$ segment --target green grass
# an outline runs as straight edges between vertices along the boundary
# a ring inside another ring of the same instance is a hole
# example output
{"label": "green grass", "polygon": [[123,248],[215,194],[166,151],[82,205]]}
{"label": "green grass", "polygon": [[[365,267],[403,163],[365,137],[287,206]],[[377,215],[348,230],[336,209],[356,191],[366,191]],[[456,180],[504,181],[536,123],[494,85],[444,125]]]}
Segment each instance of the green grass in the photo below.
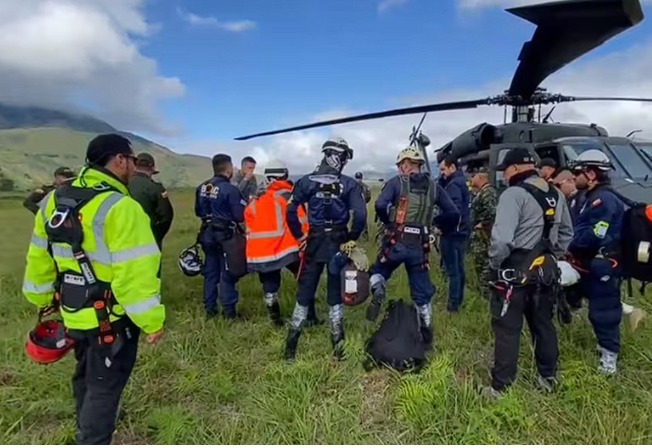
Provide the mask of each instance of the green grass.
{"label": "green grass", "polygon": [[[364,320],[364,307],[346,309],[347,360],[339,364],[330,359],[330,340],[327,325],[306,330],[300,340],[297,361],[291,365],[281,359],[286,331],[274,329],[268,321],[257,277],[248,277],[240,281],[240,309],[248,318],[246,322],[204,321],[201,299],[202,278],[185,278],[176,267],[176,255],[193,240],[198,225],[192,215],[192,196],[189,192],[172,194],[177,216],[164,248],[163,298],[168,310],[167,334],[159,346],[141,345],[139,360],[123,396],[124,417],[118,424],[115,443],[184,444],[528,444],[652,444],[652,333],[648,324],[631,335],[623,324],[623,346],[618,375],[607,379],[596,372],[595,340],[586,315],[559,331],[561,350],[560,390],[549,396],[534,388],[536,373],[528,331],[523,332],[518,383],[500,402],[488,403],[479,398],[478,388],[488,382],[493,347],[486,302],[474,293],[475,277],[470,269],[464,309],[457,317],[445,313],[445,287],[434,255],[431,274],[437,285],[434,316],[436,350],[422,374],[400,376],[385,369],[365,373],[361,365],[364,343],[374,329]],[[74,443],[74,414],[70,383],[74,362],[72,355],[52,366],[38,366],[26,358],[23,351],[25,334],[36,321],[35,310],[20,294],[25,252],[31,234],[32,216],[14,199],[2,199],[0,205],[0,329],[0,441],[7,444]],[[289,317],[294,305],[296,283],[286,275],[280,295],[283,314]],[[389,296],[410,298],[405,273],[401,268],[389,283]],[[318,290],[318,312],[323,319],[326,315],[324,284]],[[649,298],[638,298],[638,306],[651,310]]]}

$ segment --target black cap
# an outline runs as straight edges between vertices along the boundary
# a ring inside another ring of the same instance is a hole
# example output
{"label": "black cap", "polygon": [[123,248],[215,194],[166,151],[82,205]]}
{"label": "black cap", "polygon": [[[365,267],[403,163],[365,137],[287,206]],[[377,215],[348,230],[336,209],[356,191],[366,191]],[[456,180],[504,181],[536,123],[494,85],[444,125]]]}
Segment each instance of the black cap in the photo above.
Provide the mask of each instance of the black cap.
{"label": "black cap", "polygon": [[133,155],[133,150],[130,141],[126,138],[117,134],[103,134],[94,138],[89,142],[86,155],[86,163],[91,164],[102,165],[106,163],[110,157],[120,154],[129,155]]}
{"label": "black cap", "polygon": [[502,162],[495,168],[499,171],[504,171],[508,167],[512,165],[532,164],[536,163],[535,159],[526,148],[519,147],[510,150],[505,156]]}
{"label": "black cap", "polygon": [[54,172],[54,176],[62,176],[68,178],[72,178],[76,176],[75,172],[70,168],[68,167],[62,167],[64,166],[57,168]]}
{"label": "black cap", "polygon": [[557,164],[555,160],[551,158],[544,158],[540,161],[539,166],[539,168],[548,167],[555,169],[557,168]]}
{"label": "black cap", "polygon": [[151,168],[155,174],[159,173],[155,166],[155,161],[154,157],[150,154],[146,152],[142,152],[137,155],[137,160],[136,165],[139,167]]}

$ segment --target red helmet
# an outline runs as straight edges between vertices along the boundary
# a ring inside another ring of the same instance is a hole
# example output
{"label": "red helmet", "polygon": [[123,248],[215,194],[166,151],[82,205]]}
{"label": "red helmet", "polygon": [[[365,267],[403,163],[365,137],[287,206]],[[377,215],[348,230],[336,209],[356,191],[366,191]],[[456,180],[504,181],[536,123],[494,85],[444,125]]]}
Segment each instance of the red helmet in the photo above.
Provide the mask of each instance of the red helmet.
{"label": "red helmet", "polygon": [[27,339],[25,348],[27,356],[37,363],[42,364],[47,364],[55,362],[63,358],[74,345],[74,340],[68,336],[61,321],[52,320],[39,322],[33,330],[29,332]]}

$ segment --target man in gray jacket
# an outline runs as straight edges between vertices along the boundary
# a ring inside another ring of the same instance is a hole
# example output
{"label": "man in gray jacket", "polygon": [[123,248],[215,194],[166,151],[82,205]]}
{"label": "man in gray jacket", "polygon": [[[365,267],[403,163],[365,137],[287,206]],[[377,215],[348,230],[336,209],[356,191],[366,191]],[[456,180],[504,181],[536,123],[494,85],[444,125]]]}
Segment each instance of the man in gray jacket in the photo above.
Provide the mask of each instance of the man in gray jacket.
{"label": "man in gray jacket", "polygon": [[254,158],[250,156],[245,156],[241,162],[241,167],[238,171],[234,173],[231,181],[240,191],[245,200],[248,202],[257,194],[258,186],[254,171],[256,166],[256,162]]}
{"label": "man in gray jacket", "polygon": [[495,271],[491,303],[492,325],[495,340],[494,363],[492,370],[492,385],[484,389],[485,396],[496,397],[515,381],[523,317],[527,320],[534,341],[536,364],[539,372],[538,385],[546,391],[552,391],[557,383],[556,374],[559,353],[557,335],[552,320],[554,306],[559,286],[559,276],[556,260],[564,255],[574,233],[570,214],[563,194],[537,174],[534,158],[526,148],[516,148],[509,151],[502,162],[496,169],[503,172],[503,176],[509,186],[499,197],[489,250],[489,262],[491,269]]}

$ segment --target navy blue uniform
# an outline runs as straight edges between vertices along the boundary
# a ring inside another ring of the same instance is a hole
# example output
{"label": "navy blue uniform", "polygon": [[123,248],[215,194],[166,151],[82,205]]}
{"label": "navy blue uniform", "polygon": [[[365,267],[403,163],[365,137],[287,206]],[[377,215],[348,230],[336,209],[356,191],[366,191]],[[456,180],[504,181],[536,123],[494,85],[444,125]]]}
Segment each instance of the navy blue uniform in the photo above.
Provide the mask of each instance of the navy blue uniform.
{"label": "navy blue uniform", "polygon": [[440,240],[441,256],[445,271],[449,281],[448,311],[457,311],[463,302],[465,279],[464,257],[468,238],[470,234],[470,196],[464,175],[461,170],[457,170],[453,175],[448,178],[440,177],[438,182],[445,190],[460,212],[460,219],[458,223],[443,225],[437,225],[442,232]]}
{"label": "navy blue uniform", "polygon": [[231,184],[228,178],[222,175],[218,175],[198,186],[196,190],[195,207],[195,215],[203,220],[199,236],[199,241],[205,254],[206,258],[202,274],[204,278],[204,305],[206,312],[210,315],[215,315],[217,311],[218,286],[221,282],[220,299],[223,310],[227,316],[234,317],[238,296],[235,286],[238,279],[233,277],[224,270],[224,253],[222,249],[221,242],[225,240],[236,225],[244,222],[244,213],[246,202],[237,187]]}
{"label": "navy blue uniform", "polygon": [[589,316],[600,347],[618,354],[620,346],[620,333],[619,329],[622,313],[620,297],[620,270],[613,259],[617,257],[617,250],[621,236],[622,222],[625,205],[614,193],[604,188],[599,187],[588,192],[576,220],[573,239],[569,246],[569,251],[588,273],[582,273],[580,285],[589,302]]}
{"label": "navy blue uniform", "polygon": [[[428,306],[435,292],[435,287],[429,277],[427,261],[428,256],[424,249],[424,234],[410,234],[404,232],[405,238],[397,238],[396,243],[392,245],[389,238],[383,238],[381,250],[377,260],[370,268],[372,288],[379,282],[385,283],[391,276],[395,269],[404,263],[408,276],[412,300],[418,306]],[[392,206],[398,206],[401,190],[401,183],[400,176],[395,176],[386,183],[375,203],[375,210],[378,217],[388,230],[392,230],[395,224],[390,221],[389,211]],[[437,189],[435,205],[441,210],[437,221],[447,224],[459,222],[459,211],[442,187],[433,183],[433,187]],[[410,183],[423,182],[432,182],[429,174],[423,173],[410,175]],[[420,232],[425,232],[426,239],[428,228],[423,228]],[[377,277],[382,275],[382,279]],[[410,239],[411,235],[415,237]]]}
{"label": "navy blue uniform", "polygon": [[[299,239],[303,236],[297,210],[299,204],[305,204],[308,216],[309,230],[305,252],[305,264],[298,280],[297,303],[305,307],[309,306],[313,300],[323,268],[339,250],[339,246],[346,241],[358,239],[365,228],[367,217],[367,212],[362,190],[354,178],[340,174],[339,181],[334,184],[334,192],[330,198],[320,191],[320,184],[310,179],[310,175],[306,175],[296,182],[286,210],[286,217],[289,229],[295,238]],[[340,276],[328,273],[327,280],[327,301],[330,306],[341,305]],[[353,221],[351,231],[346,228],[353,210]]]}

